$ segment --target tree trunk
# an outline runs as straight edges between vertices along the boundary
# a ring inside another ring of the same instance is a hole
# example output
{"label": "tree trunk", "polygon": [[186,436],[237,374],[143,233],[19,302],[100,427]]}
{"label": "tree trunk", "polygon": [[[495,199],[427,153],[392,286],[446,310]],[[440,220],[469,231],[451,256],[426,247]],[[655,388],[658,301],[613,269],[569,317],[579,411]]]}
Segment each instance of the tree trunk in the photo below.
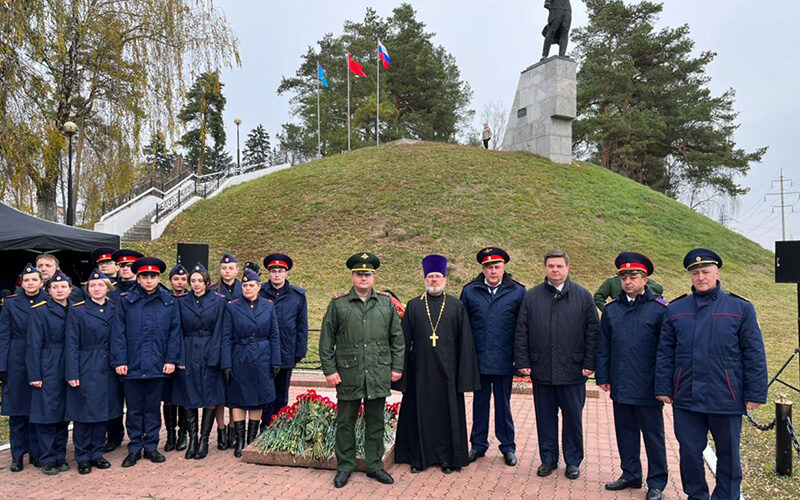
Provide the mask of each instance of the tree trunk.
{"label": "tree trunk", "polygon": [[73,188],[72,211],[77,221],[77,201],[79,197],[80,187],[82,155],[82,151],[85,139],[85,127],[80,127],[78,131],[78,136],[75,150],[75,154],[73,174]]}
{"label": "tree trunk", "polygon": [[46,220],[55,221],[57,220],[56,202],[56,187],[55,178],[43,179],[43,182],[36,184],[36,194],[37,216]]}

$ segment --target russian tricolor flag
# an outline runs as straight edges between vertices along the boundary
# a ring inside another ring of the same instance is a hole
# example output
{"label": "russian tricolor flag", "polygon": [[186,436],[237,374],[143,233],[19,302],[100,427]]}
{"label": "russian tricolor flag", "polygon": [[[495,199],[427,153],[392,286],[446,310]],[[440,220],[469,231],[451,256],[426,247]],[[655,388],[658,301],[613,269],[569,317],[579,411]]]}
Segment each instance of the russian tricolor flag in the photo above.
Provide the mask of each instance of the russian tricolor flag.
{"label": "russian tricolor flag", "polygon": [[385,69],[389,67],[391,60],[387,50],[383,44],[382,44],[379,39],[378,44],[378,57],[382,62]]}

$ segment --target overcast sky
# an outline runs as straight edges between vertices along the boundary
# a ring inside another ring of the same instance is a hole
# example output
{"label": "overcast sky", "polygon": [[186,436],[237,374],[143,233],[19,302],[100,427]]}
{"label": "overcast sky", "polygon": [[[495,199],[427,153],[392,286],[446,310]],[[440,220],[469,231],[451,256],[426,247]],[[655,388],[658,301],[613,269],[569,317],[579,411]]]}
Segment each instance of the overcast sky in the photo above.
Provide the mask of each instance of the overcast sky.
{"label": "overcast sky", "polygon": [[[708,68],[714,95],[734,87],[740,127],[734,136],[739,146],[749,150],[762,146],[770,146],[762,164],[756,164],[741,182],[752,190],[742,198],[730,226],[770,249],[781,234],[777,196],[765,196],[779,191],[780,168],[795,186],[785,185],[788,191],[800,191],[800,161],[798,157],[800,101],[797,90],[800,79],[799,35],[800,3],[796,0],[777,0],[765,3],[748,0],[666,0],[660,22],[662,27],[689,24],[696,51],[713,50],[718,55]],[[241,146],[249,130],[261,122],[273,138],[283,122],[291,120],[288,97],[275,95],[282,76],[295,75],[303,53],[326,33],[341,34],[344,20],[361,20],[369,5],[386,18],[401,0],[297,0],[293,1],[217,0],[217,5],[225,14],[240,41],[241,67],[223,71],[227,104],[225,111],[229,146],[235,159],[236,143],[235,117],[241,117]],[[481,112],[488,102],[501,101],[506,109],[512,104],[520,71],[539,59],[542,45],[541,29],[548,15],[541,0],[506,0],[490,2],[483,0],[430,0],[410,2],[429,31],[436,33],[433,43],[444,46],[456,59],[463,79],[470,83],[474,93],[471,108],[476,111],[476,126]],[[786,211],[786,239],[800,239],[800,195],[785,197],[795,212]],[[583,1],[572,0],[574,28],[587,22]]]}

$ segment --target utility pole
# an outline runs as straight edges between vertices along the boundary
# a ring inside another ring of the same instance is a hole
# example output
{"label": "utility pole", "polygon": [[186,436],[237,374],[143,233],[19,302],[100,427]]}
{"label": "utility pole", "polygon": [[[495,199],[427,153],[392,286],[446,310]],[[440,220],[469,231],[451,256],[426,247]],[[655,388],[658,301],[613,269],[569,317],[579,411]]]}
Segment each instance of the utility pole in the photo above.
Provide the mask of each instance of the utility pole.
{"label": "utility pole", "polygon": [[772,210],[774,214],[775,209],[780,209],[781,215],[781,219],[782,241],[786,241],[785,216],[785,209],[790,207],[792,214],[794,210],[793,204],[785,204],[785,195],[800,195],[800,192],[796,191],[785,191],[784,184],[788,181],[790,188],[792,185],[792,180],[784,178],[783,174],[783,170],[781,167],[779,180],[771,180],[772,184],[779,183],[780,185],[780,193],[767,193],[764,198],[766,201],[768,196],[780,196],[780,204],[772,206]]}

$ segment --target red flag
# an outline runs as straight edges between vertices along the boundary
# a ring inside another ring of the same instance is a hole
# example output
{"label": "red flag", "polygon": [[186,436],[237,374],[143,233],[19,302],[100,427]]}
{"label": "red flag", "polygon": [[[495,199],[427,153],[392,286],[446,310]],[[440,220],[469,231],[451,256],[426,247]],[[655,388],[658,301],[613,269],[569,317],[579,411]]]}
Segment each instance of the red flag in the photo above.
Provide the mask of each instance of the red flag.
{"label": "red flag", "polygon": [[365,77],[367,76],[363,69],[362,65],[355,61],[352,55],[348,53],[348,60],[349,70],[355,74],[361,76]]}

